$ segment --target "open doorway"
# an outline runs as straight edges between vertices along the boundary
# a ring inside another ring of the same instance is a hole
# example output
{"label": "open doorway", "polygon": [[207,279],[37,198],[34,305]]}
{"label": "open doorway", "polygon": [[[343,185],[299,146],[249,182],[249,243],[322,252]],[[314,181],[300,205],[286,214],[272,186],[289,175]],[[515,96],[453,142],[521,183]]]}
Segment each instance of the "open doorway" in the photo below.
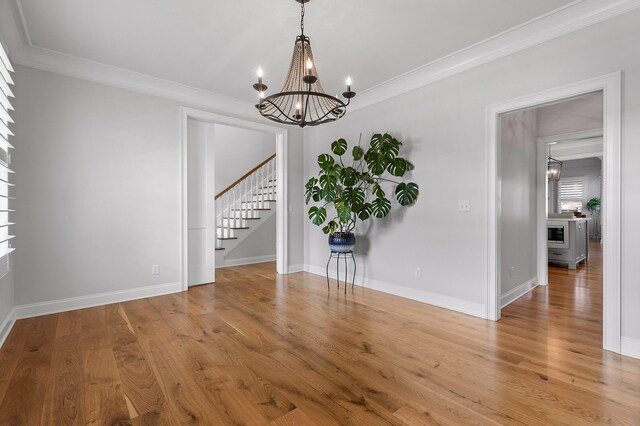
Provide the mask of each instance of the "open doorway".
{"label": "open doorway", "polygon": [[[188,275],[189,286],[212,283],[210,267],[219,268],[260,263],[268,263],[275,274],[276,250],[276,227],[277,175],[276,136],[270,133],[228,125],[192,119],[188,119],[187,140],[188,172],[188,233],[190,260]],[[210,256],[211,245],[214,246],[215,257]],[[211,234],[211,222],[216,224]],[[210,201],[213,196],[213,209]]]}
{"label": "open doorway", "polygon": [[[620,259],[619,255],[620,233],[619,225],[620,209],[620,74],[614,74],[488,107],[489,203],[489,233],[487,301],[487,317],[496,320],[500,319],[502,308],[538,286],[545,286],[560,276],[566,278],[577,270],[567,269],[574,266],[594,277],[602,277],[601,284],[592,287],[600,296],[592,300],[602,306],[593,308],[602,326],[601,340],[605,349],[620,352]],[[564,209],[575,218],[574,223],[592,224],[588,232],[583,224],[585,251],[570,262],[554,262],[558,276],[549,273],[548,218],[549,204],[561,203],[557,193],[551,195],[546,180],[550,144],[558,157],[563,155],[566,162],[585,158],[570,158],[592,148],[598,138],[602,142],[601,161],[595,154],[591,165],[601,162],[601,198],[601,209],[595,219],[585,212],[586,218],[577,218],[578,210],[586,209],[585,200],[579,206],[576,193],[573,200],[565,196],[578,186],[577,179],[569,182],[571,163],[566,163]],[[586,128],[579,129],[567,127],[571,120],[559,117],[552,123],[557,129],[552,133],[541,132],[540,118],[550,113],[590,103],[599,105],[599,124],[592,123]],[[590,268],[598,263],[598,246],[594,249],[590,237],[601,237],[603,266],[593,272],[584,262],[589,256],[588,248],[592,248]],[[530,294],[546,293],[544,303],[550,307],[548,288],[544,287]],[[528,140],[526,145],[512,143],[504,138]],[[573,295],[578,294],[575,285],[579,277],[573,277]]]}
{"label": "open doorway", "polygon": [[186,108],[182,112],[183,223],[182,228],[182,283],[184,291],[190,286],[215,282],[215,270],[222,267],[267,262],[280,274],[287,273],[286,185],[286,129]]}

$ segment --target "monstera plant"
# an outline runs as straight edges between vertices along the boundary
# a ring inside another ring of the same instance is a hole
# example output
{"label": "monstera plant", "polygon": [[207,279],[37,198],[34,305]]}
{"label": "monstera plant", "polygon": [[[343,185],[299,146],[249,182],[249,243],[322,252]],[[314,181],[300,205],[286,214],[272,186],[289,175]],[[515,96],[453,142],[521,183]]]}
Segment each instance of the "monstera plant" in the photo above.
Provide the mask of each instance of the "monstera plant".
{"label": "monstera plant", "polygon": [[[397,180],[415,168],[413,164],[399,155],[402,143],[390,134],[373,134],[367,151],[358,144],[349,152],[346,139],[340,139],[331,143],[331,153],[325,153],[318,156],[319,174],[308,181],[305,186],[306,204],[315,204],[308,210],[308,215],[313,224],[321,226],[324,233],[330,235],[329,242],[332,251],[351,251],[355,245],[355,237],[352,232],[358,220],[365,221],[373,217],[384,218],[391,212],[392,204],[387,191],[391,190],[393,195],[401,206],[409,206],[416,202],[419,194],[419,186],[412,182],[402,182]],[[328,219],[328,211],[335,212],[335,216]]]}

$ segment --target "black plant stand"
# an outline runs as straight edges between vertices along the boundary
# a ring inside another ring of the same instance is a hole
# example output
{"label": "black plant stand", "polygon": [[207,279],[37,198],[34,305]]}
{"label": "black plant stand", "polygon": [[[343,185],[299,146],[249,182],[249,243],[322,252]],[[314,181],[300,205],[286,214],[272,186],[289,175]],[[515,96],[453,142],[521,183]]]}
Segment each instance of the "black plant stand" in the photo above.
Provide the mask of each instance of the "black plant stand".
{"label": "black plant stand", "polygon": [[356,274],[357,266],[353,251],[341,252],[331,251],[326,267],[327,285],[330,290],[329,271],[329,265],[333,257],[337,259],[336,266],[337,264],[336,273],[337,286],[339,289],[339,271],[340,257],[344,255],[345,272],[344,287],[346,295],[347,283],[348,272],[347,263],[347,259],[349,255],[353,262],[354,268],[352,278],[352,289],[354,288],[355,278]]}

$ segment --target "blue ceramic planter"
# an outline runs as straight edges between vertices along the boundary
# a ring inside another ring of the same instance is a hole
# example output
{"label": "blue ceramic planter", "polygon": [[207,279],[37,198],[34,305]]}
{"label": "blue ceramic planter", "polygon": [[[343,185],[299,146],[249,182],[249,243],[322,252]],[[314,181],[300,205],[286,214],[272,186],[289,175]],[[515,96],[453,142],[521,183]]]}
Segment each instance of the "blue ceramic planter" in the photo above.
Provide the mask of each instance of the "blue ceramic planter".
{"label": "blue ceramic planter", "polygon": [[354,234],[350,232],[345,233],[341,232],[337,232],[329,235],[329,247],[332,252],[343,253],[349,252],[353,251],[356,242],[356,238]]}

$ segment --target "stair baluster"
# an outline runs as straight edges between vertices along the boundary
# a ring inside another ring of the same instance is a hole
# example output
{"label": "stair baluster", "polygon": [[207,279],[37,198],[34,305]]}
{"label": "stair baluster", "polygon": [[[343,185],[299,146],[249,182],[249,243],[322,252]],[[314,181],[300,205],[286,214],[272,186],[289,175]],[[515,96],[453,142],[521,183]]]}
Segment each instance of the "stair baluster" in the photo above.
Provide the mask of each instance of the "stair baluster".
{"label": "stair baluster", "polygon": [[[271,177],[270,181],[274,183],[275,183],[276,162],[274,158],[271,163]],[[274,184],[271,188],[271,196],[268,198],[271,200],[275,200],[275,186]]]}
{"label": "stair baluster", "polygon": [[[227,234],[229,234],[232,221],[232,213],[230,203],[230,194],[229,191],[226,195],[226,204],[228,213],[227,226]],[[224,231],[223,233],[223,238],[224,236]]]}

